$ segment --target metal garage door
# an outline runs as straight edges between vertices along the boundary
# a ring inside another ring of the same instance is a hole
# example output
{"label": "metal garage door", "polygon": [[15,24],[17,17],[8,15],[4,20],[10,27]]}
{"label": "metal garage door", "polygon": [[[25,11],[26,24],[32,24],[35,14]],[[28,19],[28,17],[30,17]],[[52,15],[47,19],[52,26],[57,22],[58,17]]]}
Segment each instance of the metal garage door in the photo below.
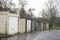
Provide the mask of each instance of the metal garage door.
{"label": "metal garage door", "polygon": [[46,23],[46,29],[49,29],[49,25],[50,24]]}
{"label": "metal garage door", "polygon": [[9,31],[9,34],[13,34],[18,32],[18,17],[9,17],[9,29],[8,27]]}
{"label": "metal garage door", "polygon": [[39,22],[36,22],[36,29],[37,31],[40,30],[39,26]]}
{"label": "metal garage door", "polygon": [[43,22],[41,22],[41,30],[43,30]]}
{"label": "metal garage door", "polygon": [[20,17],[20,21],[19,25],[20,23],[19,29],[19,33],[24,33],[25,32],[25,28],[26,20],[25,19],[21,19]]}
{"label": "metal garage door", "polygon": [[31,20],[27,20],[27,32],[30,32],[31,30]]}
{"label": "metal garage door", "polygon": [[39,27],[41,31],[41,22],[39,22]]}
{"label": "metal garage door", "polygon": [[47,29],[46,28],[46,23],[43,23],[43,30]]}
{"label": "metal garage door", "polygon": [[32,25],[31,23],[32,27],[32,31],[35,31],[35,21],[32,21]]}

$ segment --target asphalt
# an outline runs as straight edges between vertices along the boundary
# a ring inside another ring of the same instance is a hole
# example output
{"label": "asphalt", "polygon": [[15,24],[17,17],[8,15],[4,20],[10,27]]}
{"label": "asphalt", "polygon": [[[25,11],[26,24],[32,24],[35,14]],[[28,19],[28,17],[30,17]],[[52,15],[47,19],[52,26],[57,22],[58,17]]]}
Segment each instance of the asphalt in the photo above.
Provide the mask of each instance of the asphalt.
{"label": "asphalt", "polygon": [[60,40],[60,30],[47,30],[43,31],[38,31],[30,33],[20,34],[9,37],[6,37],[0,38],[0,40]]}

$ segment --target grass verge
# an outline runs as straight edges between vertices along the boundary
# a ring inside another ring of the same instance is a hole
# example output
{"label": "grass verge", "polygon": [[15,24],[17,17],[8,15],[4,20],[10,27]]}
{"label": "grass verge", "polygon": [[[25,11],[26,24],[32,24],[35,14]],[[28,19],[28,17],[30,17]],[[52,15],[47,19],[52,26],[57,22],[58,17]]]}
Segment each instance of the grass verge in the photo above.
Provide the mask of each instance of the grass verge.
{"label": "grass verge", "polygon": [[55,29],[60,30],[60,27],[56,26],[52,26],[54,27],[51,27],[51,29]]}

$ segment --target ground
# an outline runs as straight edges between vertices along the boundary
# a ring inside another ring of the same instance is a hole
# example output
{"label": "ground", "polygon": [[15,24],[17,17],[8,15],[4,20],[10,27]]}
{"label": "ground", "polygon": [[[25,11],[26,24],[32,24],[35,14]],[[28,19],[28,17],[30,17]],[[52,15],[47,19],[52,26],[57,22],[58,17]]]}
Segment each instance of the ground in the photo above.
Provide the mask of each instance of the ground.
{"label": "ground", "polygon": [[30,33],[22,34],[15,35],[11,37],[4,38],[0,38],[0,40],[60,40],[60,30],[46,30],[44,31],[38,31]]}

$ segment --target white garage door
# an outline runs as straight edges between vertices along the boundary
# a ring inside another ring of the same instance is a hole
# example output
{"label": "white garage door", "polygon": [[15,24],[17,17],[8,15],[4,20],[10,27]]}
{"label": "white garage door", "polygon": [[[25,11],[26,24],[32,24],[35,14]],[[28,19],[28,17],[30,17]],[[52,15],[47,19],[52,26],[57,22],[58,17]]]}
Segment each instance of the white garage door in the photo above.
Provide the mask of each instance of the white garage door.
{"label": "white garage door", "polygon": [[9,34],[13,34],[18,32],[18,17],[9,17]]}
{"label": "white garage door", "polygon": [[27,20],[27,32],[30,32],[31,30],[31,20]]}

